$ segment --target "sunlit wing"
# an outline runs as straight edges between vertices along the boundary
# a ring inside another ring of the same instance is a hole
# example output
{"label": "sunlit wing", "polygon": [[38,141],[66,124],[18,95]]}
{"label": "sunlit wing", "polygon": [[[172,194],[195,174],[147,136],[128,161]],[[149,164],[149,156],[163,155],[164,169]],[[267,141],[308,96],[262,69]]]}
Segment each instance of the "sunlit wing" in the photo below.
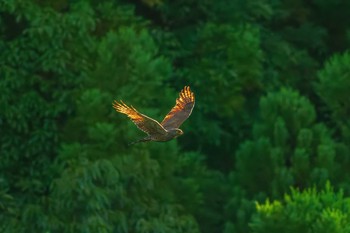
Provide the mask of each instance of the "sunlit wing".
{"label": "sunlit wing", "polygon": [[134,107],[130,107],[121,101],[120,102],[114,101],[113,106],[113,107],[116,111],[124,114],[128,116],[135,124],[139,129],[150,135],[160,134],[162,135],[166,134],[166,130],[164,128],[160,123],[153,119],[145,115],[138,112]]}
{"label": "sunlit wing", "polygon": [[162,126],[166,129],[175,128],[179,128],[179,127],[190,115],[195,104],[195,97],[193,92],[191,91],[189,86],[185,86],[178,96],[180,97],[176,99],[176,103],[174,107],[171,110],[165,117],[161,123]]}

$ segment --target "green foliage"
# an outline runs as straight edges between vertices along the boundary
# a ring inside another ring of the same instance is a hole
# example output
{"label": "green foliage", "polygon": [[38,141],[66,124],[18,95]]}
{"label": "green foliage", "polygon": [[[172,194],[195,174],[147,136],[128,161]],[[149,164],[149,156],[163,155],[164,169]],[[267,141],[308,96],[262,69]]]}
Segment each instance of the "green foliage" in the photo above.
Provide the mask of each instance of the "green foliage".
{"label": "green foliage", "polygon": [[[74,110],[72,105],[74,89],[85,76],[87,67],[83,61],[88,57],[90,41],[84,38],[83,34],[89,33],[94,28],[94,21],[91,16],[90,8],[86,5],[72,10],[70,14],[61,16],[52,10],[48,9],[42,10],[36,5],[28,1],[1,1],[1,29],[7,33],[1,39],[1,61],[0,88],[1,94],[0,101],[2,108],[0,121],[1,127],[0,146],[1,161],[0,188],[2,193],[12,201],[3,203],[6,215],[1,218],[1,232],[42,231],[46,228],[46,218],[49,187],[53,178],[58,171],[53,162],[60,143],[60,128],[65,120]],[[76,20],[76,15],[81,15],[81,20]]]}
{"label": "green foliage", "polygon": [[[242,110],[246,101],[244,94],[249,91],[259,90],[261,84],[259,79],[262,73],[262,54],[259,48],[259,30],[250,25],[246,25],[238,27],[234,27],[230,25],[225,25],[207,24],[201,30],[197,42],[197,47],[194,54],[197,59],[193,59],[187,66],[192,65],[189,69],[188,76],[189,81],[195,85],[203,96],[203,111],[208,114],[216,112],[219,118],[229,118],[235,115],[235,112]],[[225,102],[225,105],[218,105],[217,102]],[[224,91],[228,88],[232,88],[230,92]],[[205,75],[205,81],[200,79]],[[215,43],[219,41],[222,43]]]}
{"label": "green foliage", "polygon": [[323,191],[318,192],[314,187],[301,192],[295,189],[292,190],[291,194],[286,194],[282,201],[275,201],[271,202],[267,200],[264,204],[257,204],[257,213],[254,217],[250,225],[253,233],[272,232],[313,232],[317,233],[330,232],[340,233],[350,232],[350,229],[348,223],[350,219],[349,204],[350,204],[349,199],[344,197],[342,192],[335,192],[328,183]]}

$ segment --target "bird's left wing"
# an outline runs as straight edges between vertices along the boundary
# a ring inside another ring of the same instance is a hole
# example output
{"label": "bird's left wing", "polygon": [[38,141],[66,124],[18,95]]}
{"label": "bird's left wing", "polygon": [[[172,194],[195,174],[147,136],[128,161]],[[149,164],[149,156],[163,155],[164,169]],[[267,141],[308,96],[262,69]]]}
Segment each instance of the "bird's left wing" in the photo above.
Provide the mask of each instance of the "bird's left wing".
{"label": "bird's left wing", "polygon": [[189,86],[185,86],[178,96],[180,97],[176,99],[176,103],[174,107],[171,110],[165,117],[161,123],[162,126],[166,129],[175,128],[179,128],[179,127],[190,115],[195,104],[195,97],[193,92],[191,91]]}
{"label": "bird's left wing", "polygon": [[153,135],[158,134],[163,135],[167,133],[164,127],[157,121],[145,115],[138,112],[134,107],[130,107],[121,101],[120,102],[120,103],[114,100],[113,107],[116,111],[124,114],[128,116],[135,124],[139,129],[143,131],[149,135]]}

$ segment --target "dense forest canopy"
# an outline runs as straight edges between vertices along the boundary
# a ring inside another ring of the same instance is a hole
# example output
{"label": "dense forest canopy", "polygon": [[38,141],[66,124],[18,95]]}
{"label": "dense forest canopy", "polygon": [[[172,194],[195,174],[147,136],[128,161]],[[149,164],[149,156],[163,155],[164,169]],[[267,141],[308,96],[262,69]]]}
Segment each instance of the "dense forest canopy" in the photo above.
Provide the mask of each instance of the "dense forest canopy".
{"label": "dense forest canopy", "polygon": [[[157,233],[258,233],[287,232],[341,233],[350,232],[350,71],[350,1],[307,0],[234,0],[230,1],[218,0],[145,0],[141,1],[113,0],[0,0],[0,232]],[[191,116],[182,126],[184,135],[166,143],[149,142],[128,146],[128,143],[144,136],[126,117],[114,111],[112,101],[121,99],[145,114],[160,121],[173,106],[180,90],[188,84],[196,95],[196,104]]]}

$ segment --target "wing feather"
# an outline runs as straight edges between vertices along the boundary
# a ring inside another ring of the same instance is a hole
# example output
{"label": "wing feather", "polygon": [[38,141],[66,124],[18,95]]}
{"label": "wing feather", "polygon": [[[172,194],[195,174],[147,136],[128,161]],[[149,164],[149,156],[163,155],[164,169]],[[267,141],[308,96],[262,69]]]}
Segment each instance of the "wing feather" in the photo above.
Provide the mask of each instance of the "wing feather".
{"label": "wing feather", "polygon": [[179,127],[190,115],[191,114],[195,104],[195,97],[193,92],[191,91],[189,86],[185,86],[181,92],[179,94],[179,98],[176,99],[176,103],[175,105],[171,110],[165,117],[161,123],[162,126],[166,129],[175,128],[179,128]]}
{"label": "wing feather", "polygon": [[139,129],[143,131],[149,135],[153,135],[157,134],[164,135],[166,134],[166,129],[157,121],[145,115],[140,113],[132,106],[128,106],[122,101],[119,102],[115,101],[114,100],[113,107],[116,111],[124,114],[128,116],[134,123]]}

